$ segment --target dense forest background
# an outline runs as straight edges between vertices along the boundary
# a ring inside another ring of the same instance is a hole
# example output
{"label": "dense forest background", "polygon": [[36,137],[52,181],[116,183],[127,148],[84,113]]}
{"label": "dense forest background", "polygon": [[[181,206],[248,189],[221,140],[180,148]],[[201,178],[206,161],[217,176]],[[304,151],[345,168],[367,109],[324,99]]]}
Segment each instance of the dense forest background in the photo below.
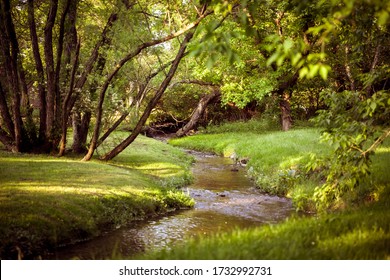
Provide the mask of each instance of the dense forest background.
{"label": "dense forest background", "polygon": [[[68,151],[85,154],[84,160],[89,160],[98,146],[117,128],[130,130],[129,136],[100,158],[107,160],[113,158],[134,141],[138,134],[144,131],[174,131],[181,137],[201,125],[241,119],[261,118],[279,122],[280,129],[289,130],[293,124],[316,116],[317,123],[329,132],[328,137],[342,148],[349,147],[365,156],[389,135],[389,72],[389,3],[381,1],[350,0],[338,1],[155,1],[88,1],[74,0],[24,1],[1,1],[0,26],[1,30],[0,45],[0,141],[9,150],[17,152],[56,153],[61,156]],[[73,135],[72,147],[66,146],[69,130]]]}

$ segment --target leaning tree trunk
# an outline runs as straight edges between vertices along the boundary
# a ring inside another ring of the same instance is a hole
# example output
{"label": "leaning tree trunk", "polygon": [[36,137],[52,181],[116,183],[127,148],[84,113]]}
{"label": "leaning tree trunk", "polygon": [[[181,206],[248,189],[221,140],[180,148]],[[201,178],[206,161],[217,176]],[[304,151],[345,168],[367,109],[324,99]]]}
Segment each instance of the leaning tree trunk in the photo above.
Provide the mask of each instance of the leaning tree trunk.
{"label": "leaning tree trunk", "polygon": [[146,108],[136,126],[128,138],[123,141],[110,152],[101,157],[101,159],[106,160],[110,160],[114,158],[132,143],[137,137],[141,131],[150,114],[157,104],[161,98],[173,77],[176,72],[180,62],[184,55],[187,45],[190,41],[194,35],[194,31],[190,31],[185,37],[175,58],[166,77],[160,86],[155,95],[148,104]]}
{"label": "leaning tree trunk", "polygon": [[203,115],[209,103],[213,101],[213,100],[221,95],[219,89],[214,89],[213,92],[201,98],[196,108],[193,112],[190,121],[183,127],[176,132],[177,137],[181,137],[187,134],[188,132],[196,127],[199,121]]}
{"label": "leaning tree trunk", "polygon": [[[195,22],[191,23],[184,28],[174,33],[168,35],[162,38],[143,43],[134,50],[129,53],[122,59],[118,63],[107,77],[100,90],[99,99],[96,111],[96,121],[92,137],[89,148],[87,153],[82,160],[87,161],[91,159],[96,148],[98,143],[102,119],[103,111],[103,105],[105,97],[106,92],[109,86],[116,75],[124,65],[138,55],[145,49],[164,43],[173,39],[177,37],[198,26],[202,19],[212,13],[206,11],[207,4],[202,9],[202,13],[200,14]],[[183,52],[182,57],[185,56]],[[171,68],[173,70],[173,64]],[[147,112],[148,108],[147,109],[145,112]],[[187,39],[188,33],[186,37]]]}
{"label": "leaning tree trunk", "polygon": [[66,147],[67,135],[68,121],[71,111],[71,109],[69,105],[71,97],[73,92],[73,88],[75,80],[76,71],[78,66],[80,47],[80,43],[78,43],[76,49],[76,53],[74,59],[71,73],[70,78],[69,88],[63,102],[62,115],[62,119],[61,128],[62,132],[61,136],[59,152],[59,156],[63,156],[65,152]]}

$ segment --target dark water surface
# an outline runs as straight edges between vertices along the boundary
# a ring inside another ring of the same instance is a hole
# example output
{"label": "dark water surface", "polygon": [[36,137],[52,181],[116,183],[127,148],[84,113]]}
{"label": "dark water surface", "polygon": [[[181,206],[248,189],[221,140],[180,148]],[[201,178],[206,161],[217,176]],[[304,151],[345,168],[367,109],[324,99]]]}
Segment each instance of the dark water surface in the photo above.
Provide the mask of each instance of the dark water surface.
{"label": "dark water surface", "polygon": [[246,228],[258,226],[263,224],[276,223],[282,221],[294,212],[291,203],[288,199],[261,194],[254,186],[253,182],[246,177],[246,171],[233,165],[231,159],[202,153],[191,152],[196,158],[196,162],[193,167],[193,172],[195,179],[194,183],[185,190],[195,199],[196,203],[194,209],[178,211],[166,216],[145,221],[135,222],[130,226],[122,228],[90,241],[70,246],[60,249],[48,258],[59,259],[70,259],[74,258],[87,259],[104,259],[114,257],[116,253],[121,256],[132,256],[153,249],[168,248],[190,237],[207,236],[219,232],[226,232],[238,228]]}

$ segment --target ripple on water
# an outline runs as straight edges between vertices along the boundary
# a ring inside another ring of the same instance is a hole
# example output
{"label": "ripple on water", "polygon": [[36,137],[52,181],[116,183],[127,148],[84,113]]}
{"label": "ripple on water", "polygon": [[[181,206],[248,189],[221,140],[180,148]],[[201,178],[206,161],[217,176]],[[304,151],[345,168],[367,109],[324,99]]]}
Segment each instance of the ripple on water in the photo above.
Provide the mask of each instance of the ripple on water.
{"label": "ripple on water", "polygon": [[246,228],[258,226],[264,224],[276,223],[290,216],[293,211],[293,207],[288,199],[261,194],[254,186],[253,182],[247,178],[245,170],[233,165],[231,159],[195,152],[190,152],[198,159],[192,168],[195,179],[194,183],[188,189],[189,194],[196,200],[195,209],[179,211],[161,218],[135,223],[128,227],[117,230],[106,235],[84,243],[62,249],[55,254],[52,258],[67,259],[77,256],[84,259],[102,259],[111,257],[116,253],[127,256],[134,255],[152,249],[168,248],[191,237],[205,236],[228,231],[238,228]]}

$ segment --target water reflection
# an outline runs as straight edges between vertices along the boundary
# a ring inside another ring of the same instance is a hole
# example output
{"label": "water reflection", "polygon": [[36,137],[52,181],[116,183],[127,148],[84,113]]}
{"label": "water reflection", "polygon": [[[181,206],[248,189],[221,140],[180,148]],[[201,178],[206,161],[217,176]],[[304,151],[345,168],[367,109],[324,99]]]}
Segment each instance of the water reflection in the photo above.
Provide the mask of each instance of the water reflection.
{"label": "water reflection", "polygon": [[206,154],[194,153],[197,161],[193,168],[195,183],[188,188],[188,192],[197,201],[194,209],[176,212],[165,217],[142,222],[137,222],[129,227],[120,229],[101,237],[85,243],[72,246],[57,251],[53,258],[62,259],[70,259],[75,257],[83,259],[99,259],[112,258],[117,254],[121,256],[131,256],[152,249],[168,248],[175,244],[191,237],[205,236],[220,232],[224,232],[239,228],[245,228],[257,226],[266,223],[276,223],[288,217],[293,211],[290,201],[284,198],[264,195],[259,192],[245,175],[245,170],[236,168],[230,159]]}

